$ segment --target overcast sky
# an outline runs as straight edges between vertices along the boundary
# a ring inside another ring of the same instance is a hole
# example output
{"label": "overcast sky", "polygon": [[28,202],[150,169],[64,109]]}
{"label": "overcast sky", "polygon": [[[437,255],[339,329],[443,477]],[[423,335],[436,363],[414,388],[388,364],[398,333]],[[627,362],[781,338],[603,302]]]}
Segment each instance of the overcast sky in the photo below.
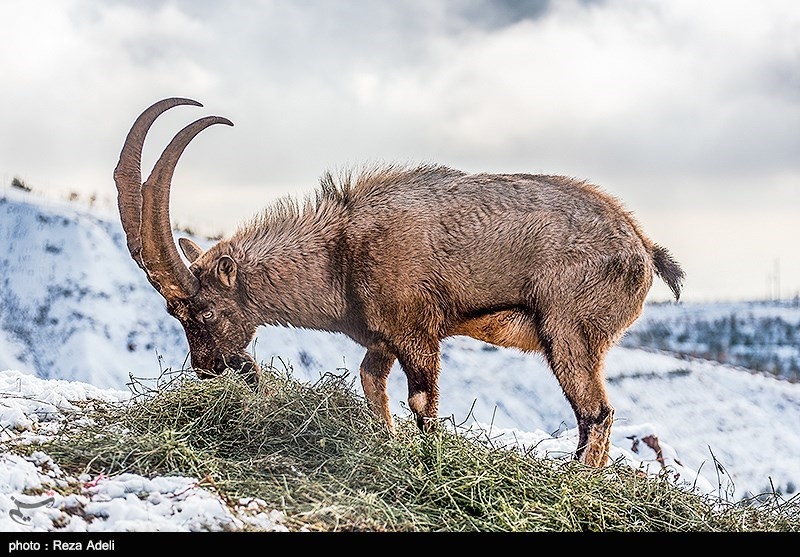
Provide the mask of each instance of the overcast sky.
{"label": "overcast sky", "polygon": [[[17,176],[35,189],[60,198],[75,192],[113,206],[116,194],[112,175],[123,139],[135,117],[152,102],[168,96],[187,96],[205,106],[174,108],[157,121],[145,147],[144,174],[173,134],[195,118],[213,114],[231,118],[235,127],[216,126],[203,132],[187,150],[174,177],[171,210],[174,222],[205,234],[229,233],[275,197],[312,191],[322,172],[376,162],[435,162],[469,171],[563,174],[590,180],[622,199],[654,240],[670,249],[687,270],[684,300],[762,299],[779,289],[784,298],[800,293],[800,4],[795,0],[724,1],[658,0],[556,1],[420,0],[384,1],[197,1],[3,0],[0,4],[0,176],[3,189]],[[652,297],[667,300],[669,290],[658,284]]]}

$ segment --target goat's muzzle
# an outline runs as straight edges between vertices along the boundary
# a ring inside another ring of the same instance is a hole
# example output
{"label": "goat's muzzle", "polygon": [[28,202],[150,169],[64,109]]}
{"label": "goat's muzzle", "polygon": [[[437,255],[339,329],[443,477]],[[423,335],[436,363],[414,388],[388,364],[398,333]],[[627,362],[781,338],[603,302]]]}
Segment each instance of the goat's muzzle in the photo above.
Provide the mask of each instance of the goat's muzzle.
{"label": "goat's muzzle", "polygon": [[247,353],[216,357],[210,371],[203,366],[198,366],[192,365],[199,379],[204,380],[218,377],[228,370],[230,370],[239,375],[250,385],[254,387],[258,384],[258,380],[261,372],[260,367],[254,359]]}

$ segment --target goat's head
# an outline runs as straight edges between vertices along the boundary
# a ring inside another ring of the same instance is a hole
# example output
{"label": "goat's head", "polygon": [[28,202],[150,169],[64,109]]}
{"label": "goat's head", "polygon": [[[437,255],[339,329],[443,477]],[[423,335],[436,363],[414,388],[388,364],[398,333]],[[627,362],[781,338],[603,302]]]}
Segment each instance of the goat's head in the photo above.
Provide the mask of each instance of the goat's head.
{"label": "goat's head", "polygon": [[190,351],[192,367],[200,378],[214,377],[228,368],[242,372],[250,381],[259,373],[258,365],[246,350],[258,325],[248,323],[241,311],[242,290],[237,279],[237,263],[218,245],[204,252],[197,244],[186,238],[179,239],[181,249],[192,266],[187,267],[182,260],[173,239],[169,210],[171,180],[178,160],[188,143],[201,131],[213,124],[233,125],[228,119],[215,116],[202,118],[187,126],[177,134],[165,149],[145,182],[141,178],[141,156],[145,137],[156,118],[166,110],[179,105],[203,106],[196,101],[182,98],[168,98],[153,104],[140,115],[127,135],[114,176],[118,191],[118,207],[131,256],[145,272],[150,283],[165,298],[168,312],[180,321],[185,331]]}

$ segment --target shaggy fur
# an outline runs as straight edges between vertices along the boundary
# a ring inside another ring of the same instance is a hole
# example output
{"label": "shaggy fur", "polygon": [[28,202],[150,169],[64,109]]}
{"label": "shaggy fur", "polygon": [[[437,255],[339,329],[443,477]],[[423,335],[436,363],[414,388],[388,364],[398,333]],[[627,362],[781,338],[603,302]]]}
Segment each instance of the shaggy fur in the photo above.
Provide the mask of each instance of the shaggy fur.
{"label": "shaggy fur", "polygon": [[[367,349],[360,367],[361,384],[372,411],[393,428],[386,388],[390,368],[398,360],[407,378],[409,406],[424,431],[437,419],[440,342],[450,335],[465,335],[500,346],[544,354],[576,416],[580,436],[575,456],[591,467],[606,464],[614,412],[604,387],[603,364],[607,352],[640,314],[655,274],[665,280],[678,300],[684,273],[668,251],[650,241],[628,211],[615,199],[589,183],[562,176],[519,174],[468,174],[442,166],[403,167],[389,165],[335,178],[326,173],[316,193],[302,201],[282,200],[206,252],[184,238],[179,242],[190,264],[191,279],[181,279],[183,294],[167,297],[168,309],[185,326],[194,368],[202,378],[232,367],[258,373],[258,366],[245,351],[260,324],[292,326],[346,334]],[[154,250],[163,253],[175,249],[172,240]],[[153,105],[158,112],[175,105]],[[174,269],[175,277],[186,270]]]}

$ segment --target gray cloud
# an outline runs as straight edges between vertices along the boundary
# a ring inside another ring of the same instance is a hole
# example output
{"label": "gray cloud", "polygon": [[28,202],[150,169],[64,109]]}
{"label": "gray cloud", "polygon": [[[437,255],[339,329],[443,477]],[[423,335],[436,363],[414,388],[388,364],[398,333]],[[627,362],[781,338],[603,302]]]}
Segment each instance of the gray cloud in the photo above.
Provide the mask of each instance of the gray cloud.
{"label": "gray cloud", "polygon": [[467,170],[560,173],[591,179],[622,198],[661,234],[659,241],[684,247],[690,276],[703,276],[696,296],[713,296],[715,273],[699,250],[715,246],[692,244],[698,237],[713,238],[716,234],[657,224],[676,221],[676,211],[705,213],[716,226],[737,226],[732,217],[741,206],[773,214],[773,219],[759,217],[763,241],[735,258],[751,257],[744,281],[750,296],[762,291],[765,258],[783,257],[787,288],[800,289],[800,264],[790,244],[771,239],[800,233],[787,215],[800,207],[800,11],[792,0],[751,3],[617,0],[597,2],[501,1],[307,2],[115,1],[63,0],[35,3],[11,0],[0,4],[0,19],[9,22],[0,59],[1,76],[0,175],[6,185],[14,174],[52,192],[114,192],[110,178],[122,138],[135,115],[151,102],[170,95],[190,96],[206,104],[204,109],[181,107],[159,118],[145,148],[145,164],[151,163],[174,132],[192,119],[214,112],[233,119],[235,128],[204,131],[182,158],[173,192],[173,216],[211,233],[230,229],[261,205],[282,194],[310,190],[324,169],[375,161],[438,162]]}

